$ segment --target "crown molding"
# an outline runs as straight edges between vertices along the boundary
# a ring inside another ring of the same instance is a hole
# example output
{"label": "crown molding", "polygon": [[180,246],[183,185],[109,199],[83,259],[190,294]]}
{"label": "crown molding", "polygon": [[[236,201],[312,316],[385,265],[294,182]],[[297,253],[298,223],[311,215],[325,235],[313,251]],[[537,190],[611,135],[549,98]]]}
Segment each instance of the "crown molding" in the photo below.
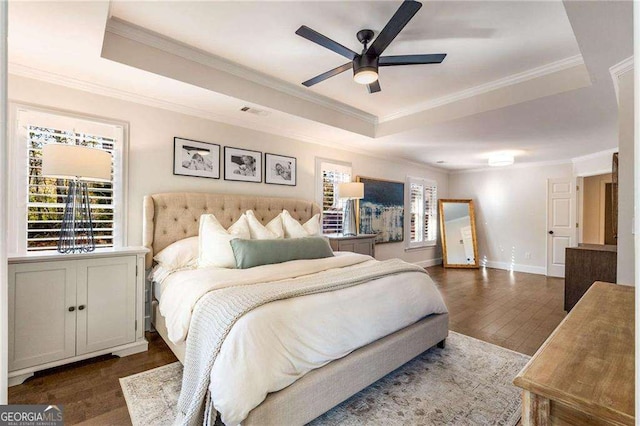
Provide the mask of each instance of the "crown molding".
{"label": "crown molding", "polygon": [[279,79],[269,76],[258,71],[242,65],[234,63],[216,55],[188,45],[115,17],[110,17],[107,23],[106,31],[114,34],[140,43],[183,58],[227,73],[301,99],[335,111],[364,121],[374,126],[377,124],[378,120],[376,116],[356,108],[315,93]]}
{"label": "crown molding", "polygon": [[577,157],[572,158],[571,161],[574,164],[581,162],[599,158],[602,157],[609,157],[613,154],[619,151],[618,147],[613,148],[593,153]]}
{"label": "crown molding", "polygon": [[522,72],[510,75],[506,77],[486,83],[464,90],[448,95],[415,105],[411,107],[389,115],[379,117],[379,123],[391,121],[400,118],[434,108],[483,94],[496,90],[554,73],[583,64],[584,64],[583,56],[579,54]]}
{"label": "crown molding", "polygon": [[429,164],[418,162],[398,156],[390,156],[348,146],[344,143],[330,142],[323,139],[311,137],[307,134],[284,131],[278,126],[273,126],[266,123],[248,122],[236,117],[213,113],[209,111],[134,93],[113,88],[29,67],[15,63],[9,63],[9,74],[15,75],[90,93],[170,111],[217,122],[284,137],[306,143],[333,148],[387,161],[391,160],[400,164],[412,165],[432,172],[448,174],[448,169],[436,167]]}
{"label": "crown molding", "polygon": [[619,104],[619,84],[618,82],[620,77],[627,72],[633,70],[634,66],[634,57],[633,55],[616,64],[609,68],[610,74],[612,78],[613,83],[617,101]]}
{"label": "crown molding", "polygon": [[449,174],[453,175],[493,171],[503,171],[526,168],[537,167],[553,166],[558,165],[567,165],[572,164],[572,159],[567,159],[565,160],[560,160],[540,161],[536,162],[516,163],[512,165],[503,167],[498,167],[484,166],[476,168],[471,169],[455,170],[451,170]]}

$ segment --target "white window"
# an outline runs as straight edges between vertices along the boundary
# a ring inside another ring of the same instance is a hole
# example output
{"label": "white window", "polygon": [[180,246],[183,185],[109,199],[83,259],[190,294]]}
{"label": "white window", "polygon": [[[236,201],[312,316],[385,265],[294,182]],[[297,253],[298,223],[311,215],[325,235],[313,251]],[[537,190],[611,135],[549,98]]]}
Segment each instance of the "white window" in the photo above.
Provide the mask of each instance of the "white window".
{"label": "white window", "polygon": [[68,180],[42,176],[42,149],[44,145],[53,143],[82,145],[107,151],[112,155],[112,182],[88,181],[89,195],[96,247],[124,246],[124,178],[124,125],[105,122],[27,107],[14,105],[12,109],[14,128],[12,133],[10,157],[12,161],[10,173],[10,187],[13,192],[12,197],[16,202],[10,217],[11,224],[10,251],[18,253],[56,249],[67,192]]}
{"label": "white window", "polygon": [[351,182],[352,178],[352,173],[351,164],[342,162],[322,159],[317,158],[316,161],[317,196],[317,200],[322,209],[323,233],[341,233],[343,224],[343,213],[345,202],[337,197],[337,184]]}
{"label": "white window", "polygon": [[409,224],[407,232],[408,247],[411,248],[436,245],[437,235],[437,182],[429,180],[409,177],[407,181],[409,208]]}

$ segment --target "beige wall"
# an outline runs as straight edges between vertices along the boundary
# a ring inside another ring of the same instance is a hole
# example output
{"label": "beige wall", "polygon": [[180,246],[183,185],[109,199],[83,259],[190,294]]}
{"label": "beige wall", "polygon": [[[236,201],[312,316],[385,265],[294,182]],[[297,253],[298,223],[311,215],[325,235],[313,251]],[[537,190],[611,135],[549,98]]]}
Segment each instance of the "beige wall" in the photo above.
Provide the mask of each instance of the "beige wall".
{"label": "beige wall", "polygon": [[604,211],[604,189],[603,184],[612,182],[612,175],[609,173],[600,175],[585,177],[583,181],[583,194],[582,201],[583,217],[582,230],[583,234],[582,239],[582,243],[595,244],[604,244],[604,222],[605,218]]}
{"label": "beige wall", "polygon": [[[412,176],[433,179],[438,182],[438,195],[445,198],[448,192],[448,177],[446,173],[407,162],[372,157],[361,154],[309,143],[146,106],[12,75],[9,78],[9,100],[97,116],[129,123],[129,148],[127,237],[129,245],[141,245],[142,199],[145,194],[172,191],[197,191],[315,199],[315,158],[320,157],[352,163],[354,175],[404,181],[407,176]],[[225,145],[297,157],[298,183],[296,187],[224,181],[173,175],[173,140],[176,136]],[[398,257],[411,262],[430,263],[441,256],[437,247],[406,251],[403,243],[380,244],[376,249],[376,257],[383,259]]]}
{"label": "beige wall", "polygon": [[618,82],[619,90],[619,200],[618,227],[617,279],[618,283],[631,285],[635,285],[635,255],[633,230],[634,224],[634,134],[634,72],[631,70],[621,75]]}
{"label": "beige wall", "polygon": [[572,165],[567,163],[557,165],[499,168],[484,171],[457,173],[451,174],[449,182],[449,197],[454,198],[472,198],[475,204],[478,247],[480,264],[486,266],[540,274],[546,274],[547,222],[547,180],[551,178],[564,178],[572,176]]}

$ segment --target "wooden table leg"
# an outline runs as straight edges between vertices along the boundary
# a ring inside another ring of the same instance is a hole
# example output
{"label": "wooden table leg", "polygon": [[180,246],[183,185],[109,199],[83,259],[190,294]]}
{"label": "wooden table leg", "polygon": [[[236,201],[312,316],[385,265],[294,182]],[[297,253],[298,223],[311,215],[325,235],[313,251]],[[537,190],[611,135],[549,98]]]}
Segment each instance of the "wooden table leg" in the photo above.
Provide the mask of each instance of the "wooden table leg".
{"label": "wooden table leg", "polygon": [[522,426],[547,426],[551,423],[549,421],[550,411],[550,400],[525,390],[522,391]]}

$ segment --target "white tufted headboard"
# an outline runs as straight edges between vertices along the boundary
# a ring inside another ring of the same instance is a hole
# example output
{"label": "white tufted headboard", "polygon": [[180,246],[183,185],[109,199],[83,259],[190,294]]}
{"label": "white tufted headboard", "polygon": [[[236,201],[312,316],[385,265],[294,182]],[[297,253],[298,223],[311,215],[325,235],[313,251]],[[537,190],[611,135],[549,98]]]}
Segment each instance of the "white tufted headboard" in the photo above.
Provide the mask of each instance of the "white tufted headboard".
{"label": "white tufted headboard", "polygon": [[232,224],[246,211],[250,209],[254,211],[256,216],[264,225],[274,218],[284,209],[288,210],[293,217],[302,223],[306,222],[314,215],[321,212],[320,207],[312,201],[286,198],[275,198],[221,194],[199,193],[184,193],[162,193],[145,196],[143,204],[144,215],[143,220],[143,245],[150,250],[146,256],[146,268],[152,267],[153,255],[176,241],[185,238],[198,235],[200,215],[208,213],[214,214],[223,226],[228,227]]}

